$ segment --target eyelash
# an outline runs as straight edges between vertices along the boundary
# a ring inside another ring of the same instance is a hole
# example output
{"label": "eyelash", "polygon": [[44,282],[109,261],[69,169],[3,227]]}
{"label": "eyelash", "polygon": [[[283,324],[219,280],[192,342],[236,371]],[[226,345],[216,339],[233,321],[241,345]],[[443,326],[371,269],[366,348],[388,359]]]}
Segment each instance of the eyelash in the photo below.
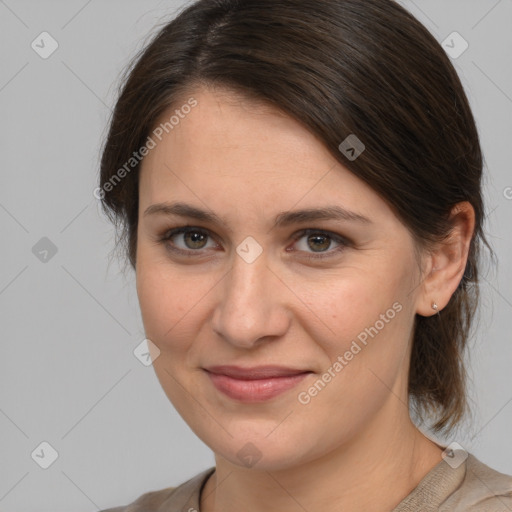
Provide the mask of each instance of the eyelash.
{"label": "eyelash", "polygon": [[[337,248],[328,250],[324,252],[314,253],[307,253],[306,259],[317,260],[332,257],[344,250],[352,244],[347,239],[329,231],[309,228],[300,231],[292,236],[295,243],[304,237],[312,234],[324,236],[337,243],[341,245]],[[192,226],[184,226],[165,231],[163,236],[158,237],[157,242],[165,245],[167,249],[177,254],[189,257],[193,257],[200,256],[201,249],[193,250],[195,249],[184,250],[176,247],[169,241],[176,235],[192,232],[200,233],[207,236],[211,239],[214,239],[209,230]]]}

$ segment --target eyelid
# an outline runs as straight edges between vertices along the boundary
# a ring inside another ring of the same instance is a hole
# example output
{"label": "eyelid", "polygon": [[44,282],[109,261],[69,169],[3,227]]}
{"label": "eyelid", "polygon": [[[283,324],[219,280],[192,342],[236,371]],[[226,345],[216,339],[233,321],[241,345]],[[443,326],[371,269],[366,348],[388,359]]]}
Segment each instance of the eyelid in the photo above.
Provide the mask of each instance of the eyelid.
{"label": "eyelid", "polygon": [[208,239],[212,239],[218,244],[217,238],[209,229],[191,225],[184,225],[169,229],[166,229],[162,235],[158,236],[156,242],[163,244],[172,252],[186,256],[202,256],[201,252],[205,249],[182,249],[171,244],[170,243],[170,239],[175,236],[183,234],[192,231],[200,232],[207,235]]}
{"label": "eyelid", "polygon": [[305,228],[293,234],[292,237],[295,241],[299,239],[306,235],[317,234],[327,235],[334,240],[339,241],[337,242],[349,244],[350,242],[348,239],[341,235],[332,231],[326,229],[316,228]]}
{"label": "eyelid", "polygon": [[[325,229],[313,228],[307,228],[295,233],[292,237],[295,242],[306,236],[314,234],[325,235],[340,246],[339,247],[325,251],[316,252],[305,252],[307,254],[306,259],[319,259],[333,257],[348,247],[353,246],[352,242],[340,234]],[[291,252],[303,252],[299,250],[292,250]]]}

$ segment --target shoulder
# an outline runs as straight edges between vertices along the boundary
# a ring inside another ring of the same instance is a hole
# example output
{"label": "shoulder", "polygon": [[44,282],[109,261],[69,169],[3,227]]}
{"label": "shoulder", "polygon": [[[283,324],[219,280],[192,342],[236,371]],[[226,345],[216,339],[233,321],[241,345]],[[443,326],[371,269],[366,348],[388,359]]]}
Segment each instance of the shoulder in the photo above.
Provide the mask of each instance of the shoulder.
{"label": "shoulder", "polygon": [[468,454],[466,465],[466,472],[463,480],[460,486],[443,505],[440,509],[441,511],[482,512],[505,512],[512,509],[512,476],[496,471],[485,464],[471,454]]}
{"label": "shoulder", "polygon": [[181,508],[188,503],[197,503],[200,490],[215,468],[213,467],[200,473],[176,487],[168,487],[163,489],[147,492],[138,497],[135,501],[127,505],[101,510],[98,512],[161,512],[170,510],[169,506],[179,504]]}
{"label": "shoulder", "polygon": [[148,492],[143,494],[130,504],[123,506],[101,510],[100,512],[150,512],[157,511],[162,504],[172,496],[177,487],[169,487],[164,489]]}

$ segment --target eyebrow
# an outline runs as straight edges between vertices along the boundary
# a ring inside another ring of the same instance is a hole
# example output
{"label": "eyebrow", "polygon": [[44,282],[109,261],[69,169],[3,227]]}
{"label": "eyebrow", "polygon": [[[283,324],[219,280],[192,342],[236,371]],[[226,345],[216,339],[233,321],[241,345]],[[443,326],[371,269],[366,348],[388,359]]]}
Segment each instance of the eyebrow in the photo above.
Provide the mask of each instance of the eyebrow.
{"label": "eyebrow", "polygon": [[[332,205],[320,208],[314,208],[280,212],[275,218],[274,223],[274,227],[283,227],[294,224],[320,220],[330,220],[353,221],[365,224],[372,224],[371,220],[363,215],[353,212],[336,205]],[[150,206],[145,210],[143,216],[156,215],[176,216],[192,218],[197,220],[214,224],[227,225],[224,221],[214,213],[181,202],[171,203],[157,203]]]}

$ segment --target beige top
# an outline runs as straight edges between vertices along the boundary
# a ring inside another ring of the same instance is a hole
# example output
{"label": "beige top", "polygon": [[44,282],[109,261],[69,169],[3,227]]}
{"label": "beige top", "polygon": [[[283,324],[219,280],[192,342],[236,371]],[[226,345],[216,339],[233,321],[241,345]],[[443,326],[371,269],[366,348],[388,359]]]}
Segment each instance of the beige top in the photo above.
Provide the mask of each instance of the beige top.
{"label": "beige top", "polygon": [[[443,459],[425,475],[414,490],[390,512],[512,512],[512,477],[493,470],[469,453],[467,459],[461,464],[454,468]],[[145,493],[132,503],[126,506],[107,509],[99,512],[199,512],[200,493],[209,476],[216,470],[212,467],[202,472],[177,487],[172,487]]]}

